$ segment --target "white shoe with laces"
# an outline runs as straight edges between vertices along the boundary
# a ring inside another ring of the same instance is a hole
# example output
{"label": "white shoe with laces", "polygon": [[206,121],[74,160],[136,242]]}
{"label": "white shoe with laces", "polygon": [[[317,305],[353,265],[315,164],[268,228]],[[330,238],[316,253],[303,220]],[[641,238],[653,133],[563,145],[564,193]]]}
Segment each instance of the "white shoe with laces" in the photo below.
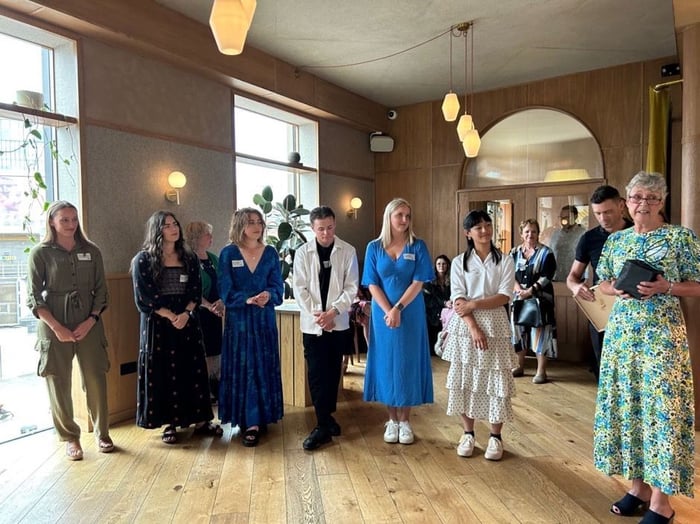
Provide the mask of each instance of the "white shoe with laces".
{"label": "white shoe with laces", "polygon": [[462,457],[471,457],[473,453],[475,442],[474,436],[470,434],[464,433],[461,437],[458,444],[457,449],[457,454]]}
{"label": "white shoe with laces", "polygon": [[399,440],[399,423],[395,421],[390,419],[389,421],[385,423],[385,427],[386,427],[384,435],[384,441],[388,443],[397,443]]}
{"label": "white shoe with laces", "polygon": [[490,437],[488,443],[487,448],[484,455],[485,459],[495,461],[501,460],[503,453],[503,445],[501,440],[495,437]]}
{"label": "white shoe with laces", "polygon": [[414,437],[412,429],[409,422],[405,421],[401,421],[403,422],[399,422],[399,442],[402,444],[412,444],[414,441]]}

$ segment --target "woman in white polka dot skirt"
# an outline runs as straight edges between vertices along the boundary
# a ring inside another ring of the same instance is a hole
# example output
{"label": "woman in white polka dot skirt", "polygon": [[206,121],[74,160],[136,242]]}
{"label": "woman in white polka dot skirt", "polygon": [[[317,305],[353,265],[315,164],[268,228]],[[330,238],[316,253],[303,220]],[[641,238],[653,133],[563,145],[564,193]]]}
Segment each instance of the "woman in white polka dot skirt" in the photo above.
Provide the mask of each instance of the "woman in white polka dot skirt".
{"label": "woman in white polka dot skirt", "polygon": [[472,211],[464,218],[463,226],[468,245],[467,250],[452,261],[451,271],[452,299],[455,312],[446,329],[448,334],[444,342],[442,358],[451,362],[447,377],[448,398],[447,415],[460,415],[464,431],[457,448],[458,456],[471,457],[475,445],[474,424],[476,419],[487,420],[490,425],[490,434],[484,455],[487,460],[501,460],[503,453],[501,430],[504,423],[513,419],[511,399],[515,391],[512,370],[516,359],[511,342],[511,330],[506,309],[514,284],[514,265],[512,257],[504,256],[492,242],[493,226],[491,217],[484,211]]}

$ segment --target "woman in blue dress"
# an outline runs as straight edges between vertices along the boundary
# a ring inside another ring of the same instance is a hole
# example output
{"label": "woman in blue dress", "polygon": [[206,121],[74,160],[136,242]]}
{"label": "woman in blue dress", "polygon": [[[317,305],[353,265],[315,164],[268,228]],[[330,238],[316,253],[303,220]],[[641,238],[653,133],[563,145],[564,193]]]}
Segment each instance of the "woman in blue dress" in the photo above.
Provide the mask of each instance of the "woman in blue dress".
{"label": "woman in blue dress", "polygon": [[411,406],[433,402],[433,388],[425,309],[422,293],[423,283],[435,279],[430,255],[424,242],[415,237],[412,226],[410,203],[397,197],[385,207],[381,236],[367,245],[362,284],[368,286],[372,297],[369,344],[364,389],[364,400],[381,402],[387,405],[389,418],[385,425],[384,442],[410,444],[415,440],[409,419]]}
{"label": "woman in blue dress", "polygon": [[233,212],[229,234],[230,244],[223,249],[219,258],[218,281],[219,294],[226,308],[221,364],[221,372],[219,396],[219,416],[222,422],[246,428],[241,442],[249,448],[258,444],[260,434],[266,431],[267,424],[279,421],[283,415],[281,374],[275,308],[283,299],[283,285],[278,254],[274,248],[263,243],[265,224],[263,215],[255,208],[244,208]]}
{"label": "woman in blue dress", "polygon": [[[608,475],[621,475],[632,482],[629,492],[611,506],[611,512],[624,516],[633,515],[648,507],[641,523],[669,523],[675,514],[670,504],[670,496],[679,494],[694,497],[694,402],[692,370],[685,324],[678,296],[700,296],[700,244],[694,232],[684,227],[667,224],[662,213],[667,191],[664,176],[640,171],[627,185],[627,206],[634,223],[633,227],[611,234],[605,243],[597,269],[602,293],[617,296],[610,314],[604,340],[594,426],[594,459],[596,468]],[[641,259],[664,273],[653,281],[642,282],[636,287],[642,298],[637,299],[614,286],[624,264],[627,259]]]}

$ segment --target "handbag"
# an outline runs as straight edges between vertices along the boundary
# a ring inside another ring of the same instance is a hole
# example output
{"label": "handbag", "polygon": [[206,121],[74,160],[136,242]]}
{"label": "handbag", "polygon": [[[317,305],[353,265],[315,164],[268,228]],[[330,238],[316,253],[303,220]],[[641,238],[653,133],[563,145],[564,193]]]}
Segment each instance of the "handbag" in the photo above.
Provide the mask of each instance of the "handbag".
{"label": "handbag", "polygon": [[615,282],[614,288],[621,290],[637,299],[641,299],[641,295],[637,289],[638,284],[643,281],[648,282],[654,281],[658,275],[663,275],[663,271],[661,271],[642,260],[632,259],[626,260],[620,273]]}
{"label": "handbag", "polygon": [[532,328],[535,327],[542,327],[544,324],[542,312],[540,305],[540,300],[537,298],[529,298],[527,299],[514,301],[512,305],[513,311],[513,321],[515,325]]}

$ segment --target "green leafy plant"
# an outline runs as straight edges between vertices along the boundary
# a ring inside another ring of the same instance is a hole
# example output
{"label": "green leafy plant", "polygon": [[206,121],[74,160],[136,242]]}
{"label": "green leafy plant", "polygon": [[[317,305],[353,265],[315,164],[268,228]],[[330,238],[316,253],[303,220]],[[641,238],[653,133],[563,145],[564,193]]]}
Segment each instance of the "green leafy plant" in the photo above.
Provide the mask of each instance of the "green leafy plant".
{"label": "green leafy plant", "polygon": [[[295,195],[288,194],[281,202],[274,202],[273,192],[270,186],[265,186],[261,193],[254,195],[253,201],[262,211],[266,220],[268,231],[265,243],[274,246],[279,255],[282,278],[285,283],[285,298],[292,298],[292,288],[288,281],[293,269],[294,254],[299,247],[308,241],[305,233],[311,229],[307,218],[310,212],[300,204],[298,206]],[[268,233],[276,229],[276,235]]]}
{"label": "green leafy plant", "polygon": [[[42,152],[46,147],[54,159],[66,166],[70,166],[71,160],[60,155],[55,140],[49,140],[45,142],[38,125],[25,116],[23,122],[25,133],[23,140],[13,149],[5,151],[0,150],[0,156],[20,151],[24,151],[24,160],[26,167],[26,187],[23,193],[28,203],[22,221],[22,229],[27,233],[27,238],[31,244],[35,244],[40,240],[32,228],[32,216],[38,207],[42,216],[47,211],[50,204],[46,199],[47,186],[43,175],[38,169]],[[28,252],[31,247],[27,247],[24,251]]]}

